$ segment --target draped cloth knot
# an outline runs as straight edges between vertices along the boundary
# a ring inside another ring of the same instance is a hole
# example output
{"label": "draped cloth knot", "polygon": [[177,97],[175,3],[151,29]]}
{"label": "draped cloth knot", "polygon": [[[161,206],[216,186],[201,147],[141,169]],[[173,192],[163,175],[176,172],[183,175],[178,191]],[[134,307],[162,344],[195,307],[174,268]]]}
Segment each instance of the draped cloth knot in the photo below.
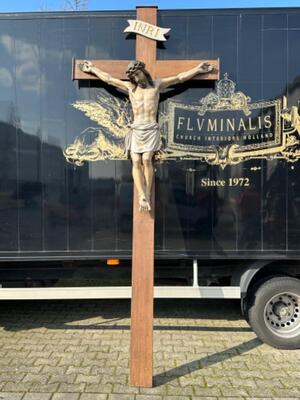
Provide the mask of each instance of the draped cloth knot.
{"label": "draped cloth knot", "polygon": [[159,126],[157,122],[152,122],[150,123],[134,123],[130,125],[131,130],[128,134],[125,139],[125,148],[127,153],[130,152],[136,153],[155,152],[161,150],[161,141],[159,129]]}

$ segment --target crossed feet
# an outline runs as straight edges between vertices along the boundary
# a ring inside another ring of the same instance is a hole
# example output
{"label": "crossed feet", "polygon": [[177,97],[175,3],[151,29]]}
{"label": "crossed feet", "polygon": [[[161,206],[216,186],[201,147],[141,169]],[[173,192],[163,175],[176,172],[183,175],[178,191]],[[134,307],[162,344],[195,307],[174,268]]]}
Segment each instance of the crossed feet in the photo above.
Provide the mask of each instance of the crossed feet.
{"label": "crossed feet", "polygon": [[151,209],[149,197],[144,194],[140,194],[139,197],[139,211],[145,211],[143,212],[150,211],[151,211]]}

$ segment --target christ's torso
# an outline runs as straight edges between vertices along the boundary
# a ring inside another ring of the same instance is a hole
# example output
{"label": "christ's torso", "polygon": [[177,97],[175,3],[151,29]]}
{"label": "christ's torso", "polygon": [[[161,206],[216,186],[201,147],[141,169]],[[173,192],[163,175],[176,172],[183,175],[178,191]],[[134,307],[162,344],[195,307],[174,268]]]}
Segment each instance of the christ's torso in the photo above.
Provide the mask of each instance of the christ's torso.
{"label": "christ's torso", "polygon": [[159,99],[159,89],[157,83],[158,82],[154,82],[154,87],[145,88],[145,89],[138,86],[134,89],[129,89],[129,97],[132,107],[134,119],[133,123],[145,124],[155,122],[157,121],[157,115]]}

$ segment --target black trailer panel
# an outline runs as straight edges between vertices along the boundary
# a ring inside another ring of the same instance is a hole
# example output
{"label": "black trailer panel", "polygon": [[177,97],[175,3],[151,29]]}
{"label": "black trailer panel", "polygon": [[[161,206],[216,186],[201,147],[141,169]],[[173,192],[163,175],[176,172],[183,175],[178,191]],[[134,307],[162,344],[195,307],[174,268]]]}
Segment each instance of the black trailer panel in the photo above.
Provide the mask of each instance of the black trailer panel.
{"label": "black trailer panel", "polygon": [[[81,84],[71,80],[72,59],[135,59],[135,39],[122,34],[128,19],[135,19],[135,12],[122,12],[4,14],[0,15],[0,186],[0,259],[5,260],[70,259],[118,257],[129,258],[131,254],[132,214],[132,189],[131,166],[129,161],[101,161],[86,163],[80,168],[66,162],[63,151],[85,129],[92,124],[85,115],[71,106],[75,101],[96,98],[97,93],[111,90],[93,81]],[[156,165],[156,258],[299,258],[300,202],[300,163],[276,159],[250,160],[223,168],[196,160],[168,161]],[[300,74],[300,9],[239,9],[233,10],[178,10],[158,12],[158,25],[173,28],[169,40],[158,47],[157,55],[159,59],[206,59],[220,58],[221,74],[227,73],[239,90],[251,97],[252,101],[279,99],[286,95],[289,106],[298,106]],[[190,104],[195,103],[212,91],[213,86],[190,85],[172,91],[172,100]],[[203,179],[226,180],[245,177],[249,180],[250,186],[238,186],[212,187],[203,185]],[[168,96],[162,96],[161,111],[166,110]]]}

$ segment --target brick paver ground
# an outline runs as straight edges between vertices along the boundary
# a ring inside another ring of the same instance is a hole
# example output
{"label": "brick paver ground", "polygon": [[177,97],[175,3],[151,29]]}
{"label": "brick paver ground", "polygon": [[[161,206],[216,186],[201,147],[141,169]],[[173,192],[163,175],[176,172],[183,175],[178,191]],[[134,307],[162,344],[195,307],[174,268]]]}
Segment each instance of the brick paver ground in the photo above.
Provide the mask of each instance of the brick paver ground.
{"label": "brick paver ground", "polygon": [[94,301],[72,301],[0,302],[0,400],[143,400],[240,399],[300,399],[300,351],[280,351],[263,344],[259,341],[241,316],[238,300],[160,300],[155,302],[154,366],[154,389],[128,387],[128,363],[130,332],[130,302],[126,300],[98,300]]}

